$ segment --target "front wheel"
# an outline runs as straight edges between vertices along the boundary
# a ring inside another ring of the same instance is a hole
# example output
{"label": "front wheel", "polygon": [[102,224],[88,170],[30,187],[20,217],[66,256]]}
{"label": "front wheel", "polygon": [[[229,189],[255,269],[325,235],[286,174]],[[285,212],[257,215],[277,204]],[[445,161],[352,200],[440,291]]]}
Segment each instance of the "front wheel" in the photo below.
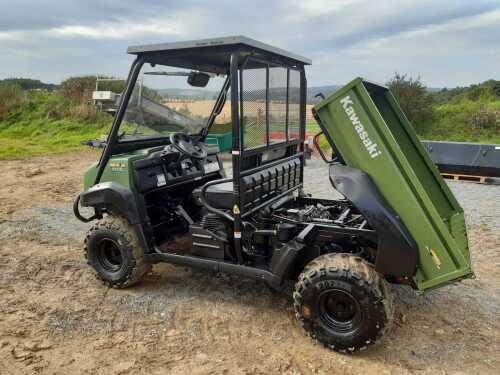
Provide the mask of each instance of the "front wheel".
{"label": "front wheel", "polygon": [[132,285],[138,282],[145,274],[151,270],[151,265],[143,261],[143,253],[134,229],[125,218],[114,216],[106,216],[91,227],[86,237],[84,245],[84,254],[88,264],[94,268],[97,278],[101,280],[110,287],[119,288],[124,288]]}
{"label": "front wheel", "polygon": [[294,296],[294,306],[297,319],[308,333],[327,347],[340,352],[353,352],[364,349],[382,337],[390,328],[393,318],[393,301],[388,284],[372,266],[361,258],[350,254],[325,254],[310,262],[300,275],[295,287]]}

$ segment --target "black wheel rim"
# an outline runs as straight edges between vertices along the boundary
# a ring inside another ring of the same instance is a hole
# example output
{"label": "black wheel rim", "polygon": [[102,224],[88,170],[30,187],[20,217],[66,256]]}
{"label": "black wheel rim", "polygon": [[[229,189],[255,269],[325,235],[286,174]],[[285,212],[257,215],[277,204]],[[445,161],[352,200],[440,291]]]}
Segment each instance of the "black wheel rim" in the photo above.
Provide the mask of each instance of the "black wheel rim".
{"label": "black wheel rim", "polygon": [[359,303],[353,295],[347,291],[339,289],[332,289],[323,292],[319,298],[319,305],[320,319],[328,328],[337,332],[346,333],[350,333],[356,331],[362,322],[362,311]]}
{"label": "black wheel rim", "polygon": [[119,271],[121,269],[123,262],[123,258],[120,250],[117,243],[113,240],[108,238],[103,238],[99,243],[97,251],[97,260],[102,268],[106,270],[106,271],[115,272]]}

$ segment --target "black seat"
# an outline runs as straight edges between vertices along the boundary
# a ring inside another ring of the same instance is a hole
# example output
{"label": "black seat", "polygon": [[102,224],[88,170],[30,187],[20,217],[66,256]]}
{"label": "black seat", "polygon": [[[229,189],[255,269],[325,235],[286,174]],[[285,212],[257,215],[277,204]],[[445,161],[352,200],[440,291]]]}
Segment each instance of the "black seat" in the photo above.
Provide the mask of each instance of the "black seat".
{"label": "black seat", "polygon": [[[210,186],[206,189],[205,196],[207,203],[211,206],[215,208],[222,209],[231,209],[234,203],[233,194],[233,184],[231,181],[223,183]],[[194,189],[193,193],[198,201],[200,196],[201,191],[201,187]]]}

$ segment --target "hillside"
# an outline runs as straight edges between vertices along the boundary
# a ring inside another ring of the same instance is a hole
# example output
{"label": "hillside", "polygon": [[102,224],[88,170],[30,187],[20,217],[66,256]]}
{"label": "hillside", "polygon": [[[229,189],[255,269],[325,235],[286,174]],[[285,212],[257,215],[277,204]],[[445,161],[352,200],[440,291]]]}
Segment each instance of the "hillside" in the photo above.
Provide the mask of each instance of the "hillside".
{"label": "hillside", "polygon": [[70,151],[85,148],[79,143],[83,140],[99,138],[106,134],[111,123],[111,118],[108,114],[99,113],[85,105],[71,105],[68,99],[59,94],[38,92],[32,92],[27,94],[22,102],[10,110],[0,123],[0,159],[9,159]]}
{"label": "hillside", "polygon": [[489,80],[479,84],[475,84],[465,87],[458,87],[449,89],[445,88],[437,90],[433,93],[434,100],[436,104],[443,104],[451,102],[456,102],[465,100],[474,101],[495,101],[500,99],[500,81],[493,80]]}
{"label": "hillside", "polygon": [[0,85],[18,85],[21,89],[26,90],[52,90],[57,88],[58,86],[54,84],[45,83],[41,81],[36,79],[22,78],[7,78],[0,80]]}
{"label": "hillside", "polygon": [[308,87],[307,90],[307,99],[306,99],[308,104],[314,104],[318,102],[320,100],[314,96],[320,93],[321,93],[326,97],[327,97],[332,94],[336,91],[342,86],[338,85],[326,85],[324,86],[318,86]]}
{"label": "hillside", "polygon": [[[156,91],[165,98],[173,98],[183,100],[202,100],[213,99],[217,97],[218,93],[217,91],[210,91],[202,89],[184,89],[171,88],[167,89],[157,89]],[[318,100],[315,95],[322,92],[326,97],[336,91],[341,86],[337,85],[328,85],[324,86],[307,87],[307,103],[310,104],[316,103]],[[285,90],[274,89],[273,96],[275,98],[285,98],[286,94]],[[250,101],[253,99],[251,92],[247,92],[246,94]],[[263,94],[259,91],[254,94],[259,97]]]}
{"label": "hillside", "polygon": [[421,127],[419,135],[425,139],[463,141],[500,144],[500,81],[491,80],[476,84],[466,87],[459,87],[452,89],[441,89],[431,94],[434,105],[434,113],[431,121]]}
{"label": "hillside", "polygon": [[169,88],[167,89],[156,89],[157,92],[162,96],[166,98],[173,98],[183,100],[200,100],[215,99],[219,93],[216,91],[201,89],[187,89]]}
{"label": "hillside", "polygon": [[[111,122],[111,116],[99,113],[88,102],[94,80],[87,77],[69,79],[57,86],[30,79],[0,80],[0,159],[7,159],[61,152],[79,149],[85,147],[79,143],[83,140],[100,138],[106,134]],[[413,122],[418,134],[423,139],[463,141],[500,144],[500,81],[491,80],[479,84],[451,89],[441,89],[427,90],[432,100],[432,116],[423,123]],[[321,91],[327,96],[339,87],[331,85],[327,86],[309,87],[307,93],[308,101],[314,101],[314,95]],[[182,90],[183,95],[198,98],[199,90]],[[176,95],[182,92],[173,90],[160,90],[161,95]],[[316,124],[308,124],[311,131],[317,130]]]}

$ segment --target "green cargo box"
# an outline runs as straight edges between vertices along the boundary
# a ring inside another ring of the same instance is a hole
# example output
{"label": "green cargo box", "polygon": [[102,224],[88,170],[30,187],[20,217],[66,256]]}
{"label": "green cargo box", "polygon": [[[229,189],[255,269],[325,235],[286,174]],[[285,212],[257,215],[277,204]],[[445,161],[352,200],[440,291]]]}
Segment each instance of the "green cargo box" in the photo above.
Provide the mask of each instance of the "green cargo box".
{"label": "green cargo box", "polygon": [[419,256],[417,268],[413,280],[418,290],[422,291],[444,285],[451,281],[471,276],[472,272],[464,215],[463,211],[421,144],[413,128],[390,91],[385,87],[357,78],[314,107],[315,116],[333,149],[340,153],[340,158],[347,166],[358,169],[368,174],[383,196],[402,221],[417,243]]}
{"label": "green cargo box", "polygon": [[233,133],[230,132],[221,134],[212,133],[208,134],[204,142],[208,145],[218,145],[219,147],[220,152],[223,152],[228,151],[232,149],[232,134]]}

